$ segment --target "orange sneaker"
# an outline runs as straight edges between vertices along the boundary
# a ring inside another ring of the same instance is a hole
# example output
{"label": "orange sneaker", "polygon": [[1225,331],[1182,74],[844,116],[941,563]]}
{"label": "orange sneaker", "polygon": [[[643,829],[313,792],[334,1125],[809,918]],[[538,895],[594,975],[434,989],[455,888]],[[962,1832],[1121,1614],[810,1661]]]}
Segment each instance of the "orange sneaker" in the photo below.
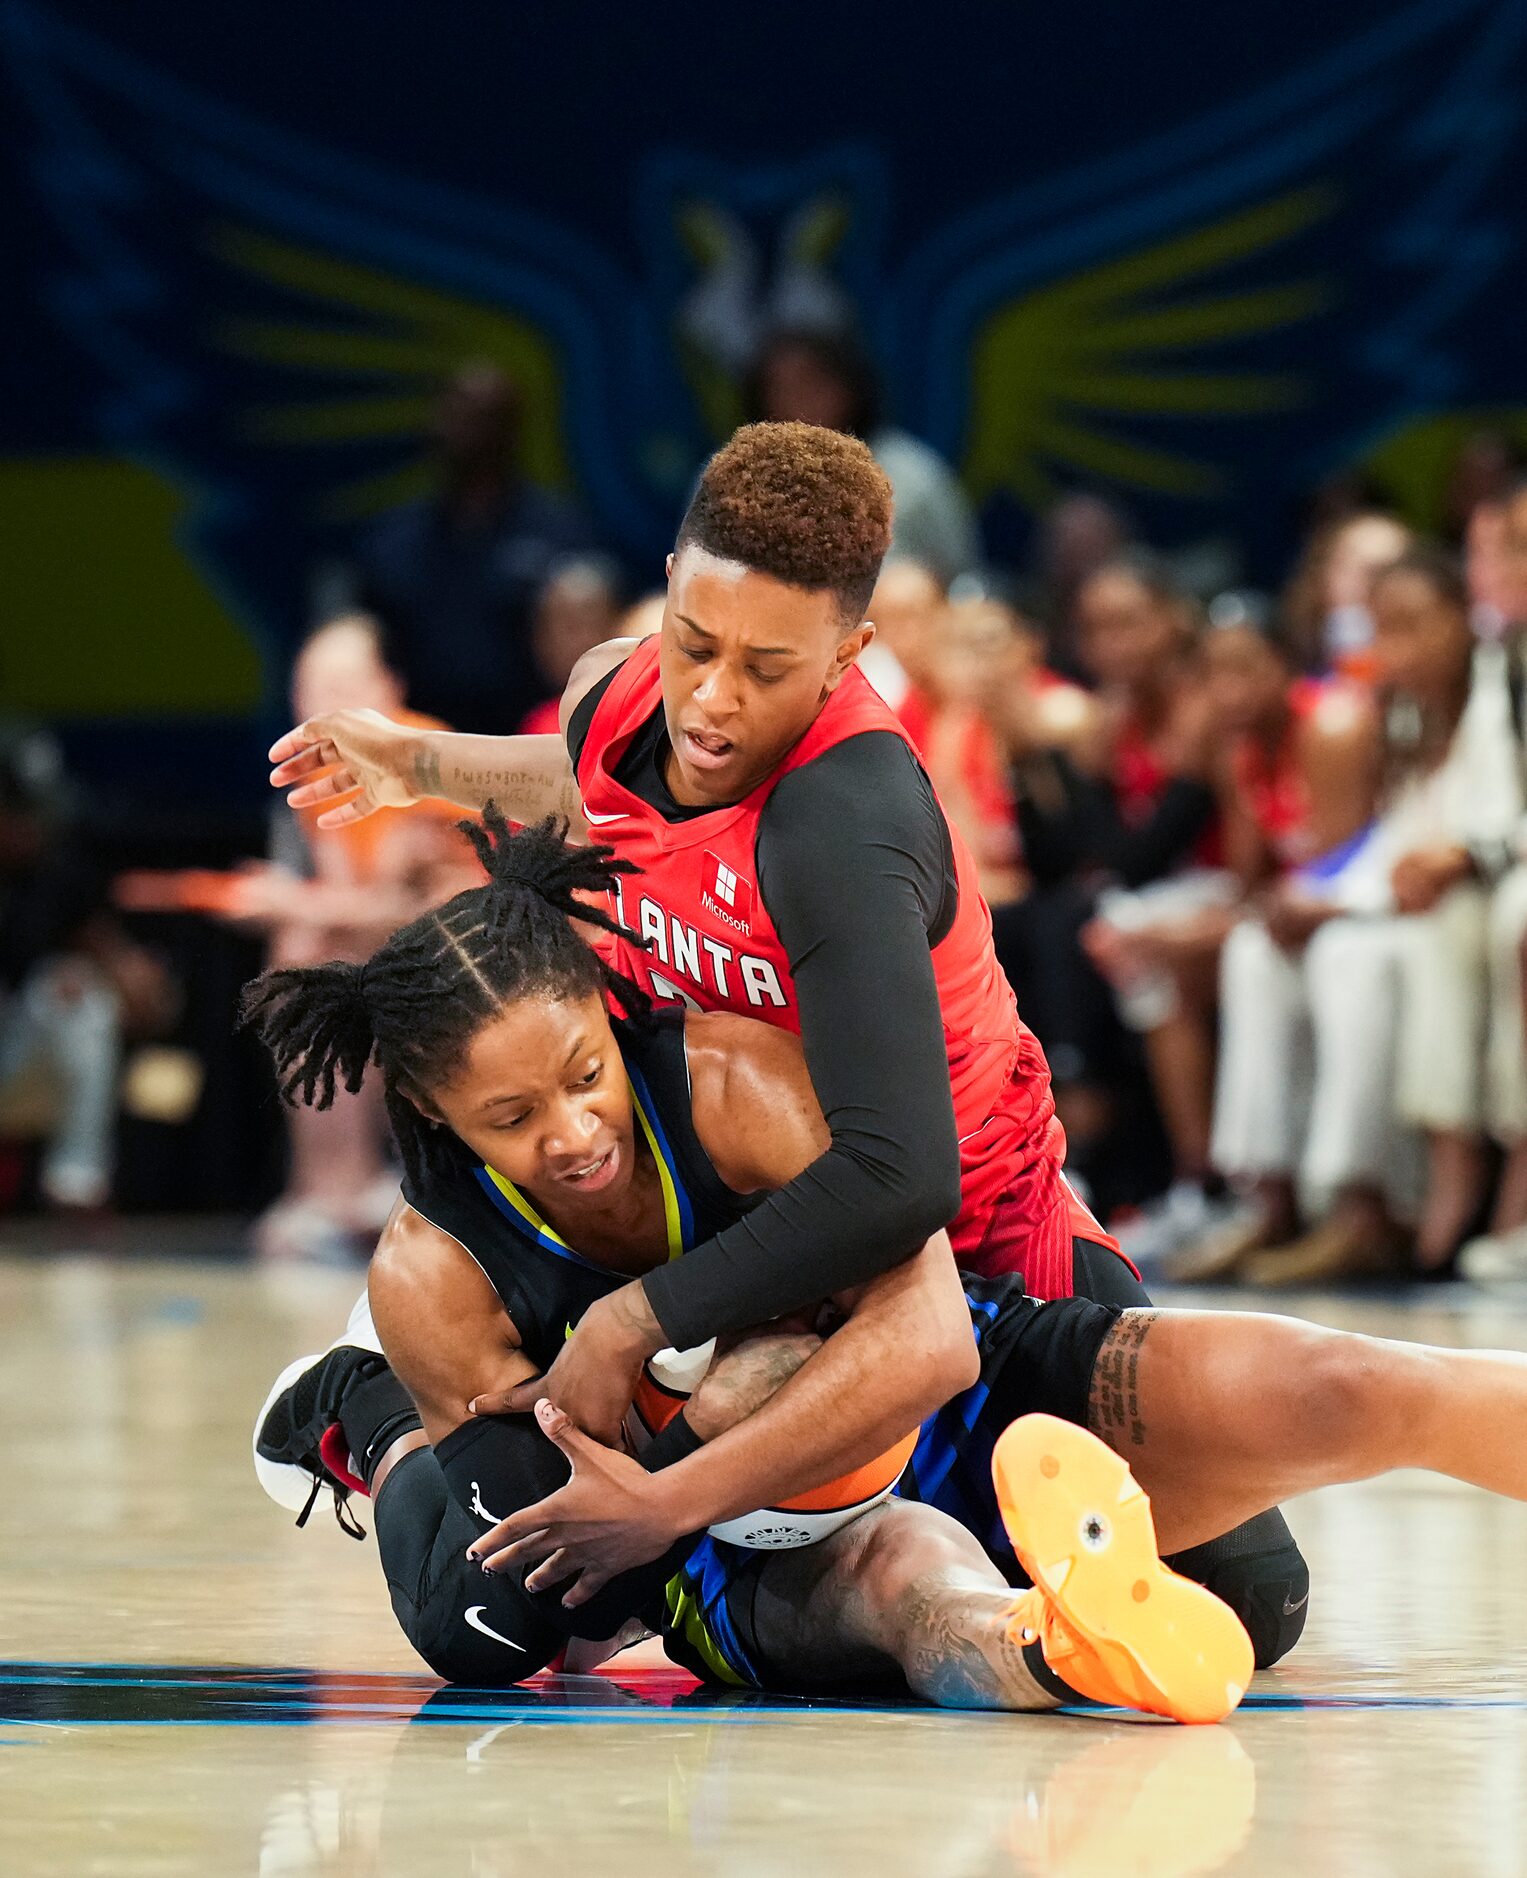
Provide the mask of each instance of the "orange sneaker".
{"label": "orange sneaker", "polygon": [[1217,1722],[1236,1709],[1254,1670],[1252,1644],[1236,1614],[1211,1592],[1171,1571],[1159,1558],[1149,1502],[1124,1460],[1086,1430],[1048,1415],[1030,1414],[1008,1427],[995,1445],[993,1470],[999,1506],[1016,1554],[1036,1586],[1015,1601],[1012,1623],[1025,1642],[1039,1641],[1047,1663],[1069,1687],[1093,1700],[1195,1723]]}

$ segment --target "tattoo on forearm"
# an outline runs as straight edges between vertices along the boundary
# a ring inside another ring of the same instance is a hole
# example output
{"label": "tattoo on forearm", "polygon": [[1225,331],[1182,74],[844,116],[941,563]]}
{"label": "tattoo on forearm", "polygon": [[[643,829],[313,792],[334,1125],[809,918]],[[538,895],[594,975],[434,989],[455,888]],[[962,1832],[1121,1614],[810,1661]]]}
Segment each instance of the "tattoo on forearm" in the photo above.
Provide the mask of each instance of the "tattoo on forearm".
{"label": "tattoo on forearm", "polygon": [[544,780],[531,771],[457,766],[454,772],[455,780],[463,789],[489,797],[515,798],[543,784]]}
{"label": "tattoo on forearm", "polygon": [[[518,820],[555,810],[573,820],[581,815],[581,800],[574,778],[550,778],[542,771],[454,765],[451,772],[452,794],[467,797],[480,804],[493,801],[512,819]],[[440,760],[434,757],[434,780],[438,790],[440,783]]]}
{"label": "tattoo on forearm", "polygon": [[440,758],[436,751],[426,748],[419,751],[415,757],[413,781],[415,792],[423,796],[439,796],[443,794]]}
{"label": "tattoo on forearm", "polygon": [[1134,1309],[1125,1312],[1106,1336],[1099,1351],[1089,1390],[1089,1426],[1117,1449],[1126,1443],[1142,1447],[1147,1436],[1139,1395],[1139,1353],[1157,1314],[1153,1311]]}

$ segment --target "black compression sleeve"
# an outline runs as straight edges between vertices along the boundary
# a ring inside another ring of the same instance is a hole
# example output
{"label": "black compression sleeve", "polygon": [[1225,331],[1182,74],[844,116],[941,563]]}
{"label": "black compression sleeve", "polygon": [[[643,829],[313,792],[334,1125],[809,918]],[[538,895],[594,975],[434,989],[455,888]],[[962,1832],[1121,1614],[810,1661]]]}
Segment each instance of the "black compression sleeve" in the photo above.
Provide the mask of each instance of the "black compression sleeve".
{"label": "black compression sleeve", "polygon": [[952,893],[946,831],[929,783],[904,743],[889,732],[851,738],[782,780],[766,806],[757,842],[758,884],[788,955],[796,987],[807,1067],[833,1139],[829,1150],[792,1182],[710,1240],[641,1281],[666,1338],[678,1348],[806,1306],[891,1268],[952,1219],[960,1204],[959,1160],[947,1055],[928,936],[946,923],[946,903]]}

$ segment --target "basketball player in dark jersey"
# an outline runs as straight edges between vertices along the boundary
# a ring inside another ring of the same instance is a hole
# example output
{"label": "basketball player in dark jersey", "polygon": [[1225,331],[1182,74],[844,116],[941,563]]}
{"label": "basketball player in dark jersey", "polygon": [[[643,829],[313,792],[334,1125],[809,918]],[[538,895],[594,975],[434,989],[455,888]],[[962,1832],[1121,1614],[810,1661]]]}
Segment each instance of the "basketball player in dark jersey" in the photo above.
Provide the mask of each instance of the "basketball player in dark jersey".
{"label": "basketball player in dark jersey", "polygon": [[[340,1347],[282,1377],[261,1415],[256,1458],[266,1482],[282,1465],[337,1488],[370,1484],[382,1557],[400,1620],[427,1661],[455,1679],[499,1681],[534,1672],[563,1642],[569,1623],[554,1598],[528,1601],[516,1583],[484,1579],[463,1555],[499,1513],[555,1488],[567,1469],[526,1418],[471,1417],[465,1397],[517,1359],[521,1373],[547,1364],[590,1304],[627,1273],[677,1255],[789,1177],[826,1135],[796,1044],[776,1031],[728,1017],[659,1013],[636,1025],[606,1016],[604,988],[641,1010],[641,990],[610,977],[568,923],[584,909],[571,894],[609,885],[598,850],[568,848],[545,827],[512,837],[490,810],[487,831],[471,831],[493,880],[403,931],[366,964],[272,973],[254,988],[249,1005],[290,1086],[321,1101],[338,1075],[355,1084],[377,1050],[406,1170],[405,1197],[373,1261],[371,1294],[397,1375],[388,1372],[357,1317]],[[787,1470],[759,1483],[763,1494],[819,1485],[842,1461],[869,1458],[980,1377],[978,1341],[999,1310],[966,1303],[941,1234],[912,1261],[849,1301],[845,1325],[801,1370],[777,1441]],[[912,1671],[955,1617],[983,1671],[985,1699],[1005,1707],[1045,1708],[1074,1690],[1128,1703],[1141,1695],[1094,1663],[1036,1595],[1028,1644],[1017,1638],[1027,1606],[971,1538],[941,1516],[907,1503],[892,1554],[942,1584],[922,1620],[900,1619],[896,1661]],[[750,1553],[694,1535],[650,1573],[630,1575],[583,1614],[580,1630],[599,1638],[634,1616],[666,1638],[678,1659],[733,1687],[761,1673],[725,1618],[724,1584]],[[1209,1678],[1221,1713],[1226,1679],[1244,1687],[1253,1654],[1242,1626],[1219,1600],[1182,1584],[1228,1642],[1233,1668]],[[680,1412],[644,1456],[650,1468],[699,1449],[698,1429]],[[969,1683],[970,1665],[914,1685],[950,1701]],[[1117,1313],[1082,1303],[1082,1345]],[[728,1385],[724,1360],[699,1407],[713,1418]],[[772,1364],[798,1338],[776,1336],[750,1352]],[[468,1064],[470,1121],[447,1096]],[[1030,1350],[1024,1375],[1054,1378],[1059,1364]],[[1072,1673],[1064,1691],[1050,1666],[1063,1655]],[[543,1160],[550,1105],[557,1152]],[[1179,1695],[1146,1697],[1179,1713]],[[989,1526],[1001,1525],[988,1483]]]}
{"label": "basketball player in dark jersey", "polygon": [[[258,1437],[263,1460],[346,1485],[349,1453],[377,1498],[377,1532],[400,1617],[426,1659],[449,1676],[482,1681],[482,1637],[519,1653],[486,1677],[528,1672],[574,1618],[597,1637],[635,1613],[663,1631],[680,1657],[729,1683],[863,1681],[894,1670],[933,1698],[1040,1707],[1068,1688],[1161,1709],[1161,1682],[1142,1688],[1089,1655],[1087,1626],[1042,1580],[1036,1604],[1017,1606],[999,1568],[1049,1557],[1020,1535],[1054,1508],[1053,1469],[1096,1466],[1047,1431],[1027,1491],[993,1496],[990,1461],[1014,1483],[1033,1410],[1088,1425],[1132,1461],[1154,1496],[1166,1537],[1194,1543],[1266,1495],[1419,1463],[1524,1498],[1527,1474],[1508,1411],[1527,1398],[1527,1362],[1510,1355],[1415,1350],[1262,1316],[1126,1311],[1082,1301],[1035,1302],[1011,1279],[956,1285],[937,1245],[846,1303],[849,1318],[746,1420],[698,1428],[679,1415],[659,1474],[594,1444],[547,1404],[540,1421],[471,1413],[473,1398],[546,1363],[599,1286],[660,1262],[812,1154],[825,1128],[798,1054],[784,1039],[729,1019],[610,1026],[603,991],[642,1001],[601,968],[567,923],[609,878],[596,851],[566,849],[544,829],[509,838],[498,823],[475,835],[492,880],[400,932],[368,964],[269,974],[250,1002],[291,1092],[320,1100],[378,1058],[408,1172],[407,1200],[380,1251],[374,1282],[386,1341],[420,1408],[374,1350],[342,1345],[274,1391]],[[953,1385],[960,1394],[924,1422],[904,1492],[932,1503],[879,1508],[806,1555],[770,1559],[685,1532],[797,1491],[870,1454]],[[622,1525],[639,1531],[630,1574],[583,1602],[584,1581]],[[1152,1554],[1123,1590],[1126,1603],[1183,1595]],[[466,1544],[494,1567],[535,1563],[528,1578],[467,1572]],[[571,1455],[575,1478],[520,1516],[493,1517],[544,1495]]]}

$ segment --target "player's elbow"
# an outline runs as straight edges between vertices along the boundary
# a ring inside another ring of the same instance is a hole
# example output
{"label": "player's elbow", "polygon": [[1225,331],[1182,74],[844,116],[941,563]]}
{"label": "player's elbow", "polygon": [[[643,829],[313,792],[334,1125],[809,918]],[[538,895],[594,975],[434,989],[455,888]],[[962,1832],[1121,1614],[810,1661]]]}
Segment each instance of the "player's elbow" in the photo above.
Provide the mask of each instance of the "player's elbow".
{"label": "player's elbow", "polygon": [[938,1406],[978,1384],[981,1373],[979,1351],[967,1314],[961,1322],[953,1325],[938,1354],[939,1379],[942,1392],[938,1399]]}
{"label": "player's elbow", "polygon": [[980,1381],[979,1353],[967,1314],[962,1324],[927,1326],[919,1350],[904,1372],[911,1400],[907,1405],[914,1418],[921,1422]]}
{"label": "player's elbow", "polygon": [[921,1169],[908,1183],[908,1191],[899,1222],[909,1236],[927,1239],[949,1226],[960,1210],[962,1196],[957,1156],[952,1156],[949,1168]]}
{"label": "player's elbow", "polygon": [[931,1238],[913,1262],[918,1281],[905,1298],[904,1318],[908,1331],[903,1369],[918,1397],[917,1412],[920,1420],[980,1381],[980,1360],[968,1304],[944,1233]]}
{"label": "player's elbow", "polygon": [[968,1302],[943,1236],[939,1235],[937,1244],[944,1263],[935,1307],[929,1312],[929,1323],[941,1388],[940,1405],[980,1381],[981,1368],[978,1346],[973,1332]]}

